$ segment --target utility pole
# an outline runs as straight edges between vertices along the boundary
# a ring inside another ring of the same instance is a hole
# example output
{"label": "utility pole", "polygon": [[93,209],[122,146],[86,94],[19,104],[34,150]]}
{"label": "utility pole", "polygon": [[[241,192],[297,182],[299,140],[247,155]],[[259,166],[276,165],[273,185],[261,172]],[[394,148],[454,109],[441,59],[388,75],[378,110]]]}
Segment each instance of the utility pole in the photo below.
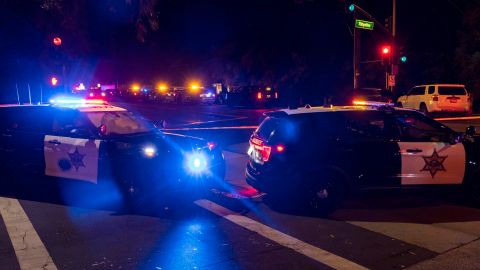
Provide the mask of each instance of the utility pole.
{"label": "utility pole", "polygon": [[392,4],[393,5],[392,12],[392,35],[393,39],[395,39],[396,33],[396,0],[391,0],[393,1]]}
{"label": "utility pole", "polygon": [[[398,74],[395,74],[394,70],[397,70],[397,66],[398,52],[398,46],[396,46],[396,0],[392,0],[392,46],[394,49],[392,53],[392,59],[390,67],[390,72],[392,76],[396,76]],[[390,90],[393,94],[395,86],[391,85]],[[388,79],[388,75],[387,73],[387,77]]]}

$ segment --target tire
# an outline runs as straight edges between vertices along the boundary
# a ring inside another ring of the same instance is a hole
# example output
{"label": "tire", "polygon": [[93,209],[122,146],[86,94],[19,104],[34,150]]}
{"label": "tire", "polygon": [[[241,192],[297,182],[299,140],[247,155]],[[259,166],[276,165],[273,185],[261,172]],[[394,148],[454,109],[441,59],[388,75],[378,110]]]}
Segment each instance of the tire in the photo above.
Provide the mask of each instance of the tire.
{"label": "tire", "polygon": [[403,104],[401,102],[397,102],[396,107],[401,108],[403,108]]}
{"label": "tire", "polygon": [[325,177],[318,182],[307,185],[306,195],[306,206],[314,213],[323,216],[327,215],[334,211],[343,201],[347,192],[346,178],[339,173],[333,172],[327,174],[324,173]]}
{"label": "tire", "polygon": [[428,115],[428,113],[429,113],[427,108],[425,104],[423,103],[421,103],[419,109],[419,111],[426,115]]}

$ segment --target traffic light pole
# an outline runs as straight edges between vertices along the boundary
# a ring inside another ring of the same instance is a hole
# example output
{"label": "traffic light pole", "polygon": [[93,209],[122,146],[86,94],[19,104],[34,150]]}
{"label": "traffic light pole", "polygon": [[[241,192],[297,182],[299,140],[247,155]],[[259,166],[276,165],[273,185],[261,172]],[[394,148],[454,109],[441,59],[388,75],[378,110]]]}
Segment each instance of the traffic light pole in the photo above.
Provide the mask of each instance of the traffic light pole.
{"label": "traffic light pole", "polygon": [[354,77],[353,84],[353,88],[358,90],[359,86],[359,78],[360,72],[359,68],[360,50],[360,35],[361,31],[356,28],[354,28],[353,36],[354,41],[353,52],[353,79]]}

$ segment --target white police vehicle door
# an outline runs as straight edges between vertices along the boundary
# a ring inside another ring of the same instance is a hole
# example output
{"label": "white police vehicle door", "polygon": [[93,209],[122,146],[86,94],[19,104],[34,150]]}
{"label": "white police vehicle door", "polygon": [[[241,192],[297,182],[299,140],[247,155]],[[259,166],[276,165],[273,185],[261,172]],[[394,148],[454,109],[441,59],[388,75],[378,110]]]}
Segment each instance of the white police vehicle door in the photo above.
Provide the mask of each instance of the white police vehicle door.
{"label": "white police vehicle door", "polygon": [[401,132],[401,141],[398,142],[401,156],[401,185],[462,184],[465,173],[465,166],[466,156],[465,149],[462,143],[451,143],[451,132],[447,129],[434,121],[425,117],[413,117],[406,115],[398,115],[397,118]]}
{"label": "white police vehicle door", "polygon": [[45,174],[51,176],[73,179],[95,183],[97,183],[100,140],[96,139],[92,136],[93,132],[91,125],[81,112],[72,110],[58,111],[53,122],[53,135],[45,135],[44,142]]}

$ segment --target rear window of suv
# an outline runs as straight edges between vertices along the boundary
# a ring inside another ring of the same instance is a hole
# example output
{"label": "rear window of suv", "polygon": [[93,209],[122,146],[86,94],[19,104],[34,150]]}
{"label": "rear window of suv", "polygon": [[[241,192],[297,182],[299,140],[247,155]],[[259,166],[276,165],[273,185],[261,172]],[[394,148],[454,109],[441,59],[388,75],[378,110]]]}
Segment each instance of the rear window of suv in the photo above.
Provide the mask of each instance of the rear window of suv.
{"label": "rear window of suv", "polygon": [[450,87],[440,86],[439,85],[438,90],[439,95],[466,95],[466,91],[465,88],[461,87]]}

